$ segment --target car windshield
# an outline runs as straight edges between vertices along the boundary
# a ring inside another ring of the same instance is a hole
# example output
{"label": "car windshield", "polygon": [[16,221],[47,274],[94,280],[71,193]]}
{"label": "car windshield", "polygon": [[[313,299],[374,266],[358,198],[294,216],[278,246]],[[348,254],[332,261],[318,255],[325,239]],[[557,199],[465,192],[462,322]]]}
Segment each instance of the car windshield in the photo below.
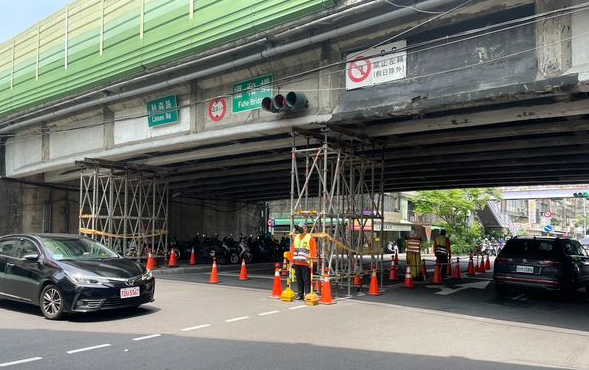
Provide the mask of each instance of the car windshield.
{"label": "car windshield", "polygon": [[102,259],[120,258],[120,256],[103,245],[91,239],[85,238],[68,238],[50,237],[48,238],[43,238],[43,245],[50,255],[55,260],[79,260]]}
{"label": "car windshield", "polygon": [[533,256],[545,258],[556,257],[560,256],[562,249],[560,243],[557,243],[553,240],[520,239],[516,239],[508,241],[500,254],[503,257],[514,257],[518,256],[525,257],[533,257]]}

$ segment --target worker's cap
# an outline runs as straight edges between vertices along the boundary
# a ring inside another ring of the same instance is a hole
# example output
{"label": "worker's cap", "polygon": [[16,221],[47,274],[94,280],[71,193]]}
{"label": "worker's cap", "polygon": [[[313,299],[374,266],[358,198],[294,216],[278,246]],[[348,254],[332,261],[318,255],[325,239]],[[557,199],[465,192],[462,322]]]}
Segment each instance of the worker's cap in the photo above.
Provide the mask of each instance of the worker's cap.
{"label": "worker's cap", "polygon": [[306,228],[308,227],[306,223],[304,222],[300,222],[298,225],[298,227],[302,229],[302,228]]}

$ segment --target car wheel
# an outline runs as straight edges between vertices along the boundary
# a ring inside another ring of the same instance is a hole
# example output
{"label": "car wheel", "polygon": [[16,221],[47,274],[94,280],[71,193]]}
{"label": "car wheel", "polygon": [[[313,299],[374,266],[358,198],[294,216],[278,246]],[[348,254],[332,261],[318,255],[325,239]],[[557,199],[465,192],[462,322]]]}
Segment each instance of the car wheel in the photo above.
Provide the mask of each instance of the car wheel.
{"label": "car wheel", "polygon": [[63,317],[64,313],[64,300],[63,295],[60,289],[54,284],[50,284],[45,287],[42,291],[40,297],[40,308],[43,315],[48,319],[53,320],[57,320]]}

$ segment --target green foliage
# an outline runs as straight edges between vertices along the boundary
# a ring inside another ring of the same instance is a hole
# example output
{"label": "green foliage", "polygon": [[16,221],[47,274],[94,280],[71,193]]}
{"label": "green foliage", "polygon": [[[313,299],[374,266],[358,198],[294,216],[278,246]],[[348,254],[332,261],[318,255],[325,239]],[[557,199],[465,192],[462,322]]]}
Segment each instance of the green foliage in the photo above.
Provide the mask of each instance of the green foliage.
{"label": "green foliage", "polygon": [[452,248],[454,253],[463,253],[473,249],[476,243],[482,238],[484,230],[481,224],[477,222],[470,226],[467,223],[469,216],[479,210],[483,209],[488,201],[492,199],[500,199],[500,194],[496,189],[488,188],[481,189],[458,189],[444,190],[422,191],[418,192],[411,200],[415,207],[415,213],[422,215],[428,214],[438,216],[443,222],[443,226],[448,232],[452,241]]}

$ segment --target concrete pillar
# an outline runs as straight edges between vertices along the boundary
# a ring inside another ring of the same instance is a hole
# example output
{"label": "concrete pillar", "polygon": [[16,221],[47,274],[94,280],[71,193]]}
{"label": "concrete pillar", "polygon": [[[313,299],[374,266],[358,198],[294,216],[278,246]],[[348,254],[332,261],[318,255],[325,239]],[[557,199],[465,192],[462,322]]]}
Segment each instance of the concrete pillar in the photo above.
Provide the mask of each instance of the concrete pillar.
{"label": "concrete pillar", "polygon": [[114,148],[114,112],[106,105],[102,105],[102,117],[104,124],[103,126],[104,130],[103,135],[104,133],[104,142],[105,148],[110,149]]}
{"label": "concrete pillar", "polygon": [[[571,15],[566,15],[538,22],[536,25],[536,42],[537,48],[536,52],[538,67],[538,79],[544,79],[561,75],[567,71],[571,66]],[[536,13],[542,13],[553,10],[564,8],[570,5],[570,0],[536,0]]]}

